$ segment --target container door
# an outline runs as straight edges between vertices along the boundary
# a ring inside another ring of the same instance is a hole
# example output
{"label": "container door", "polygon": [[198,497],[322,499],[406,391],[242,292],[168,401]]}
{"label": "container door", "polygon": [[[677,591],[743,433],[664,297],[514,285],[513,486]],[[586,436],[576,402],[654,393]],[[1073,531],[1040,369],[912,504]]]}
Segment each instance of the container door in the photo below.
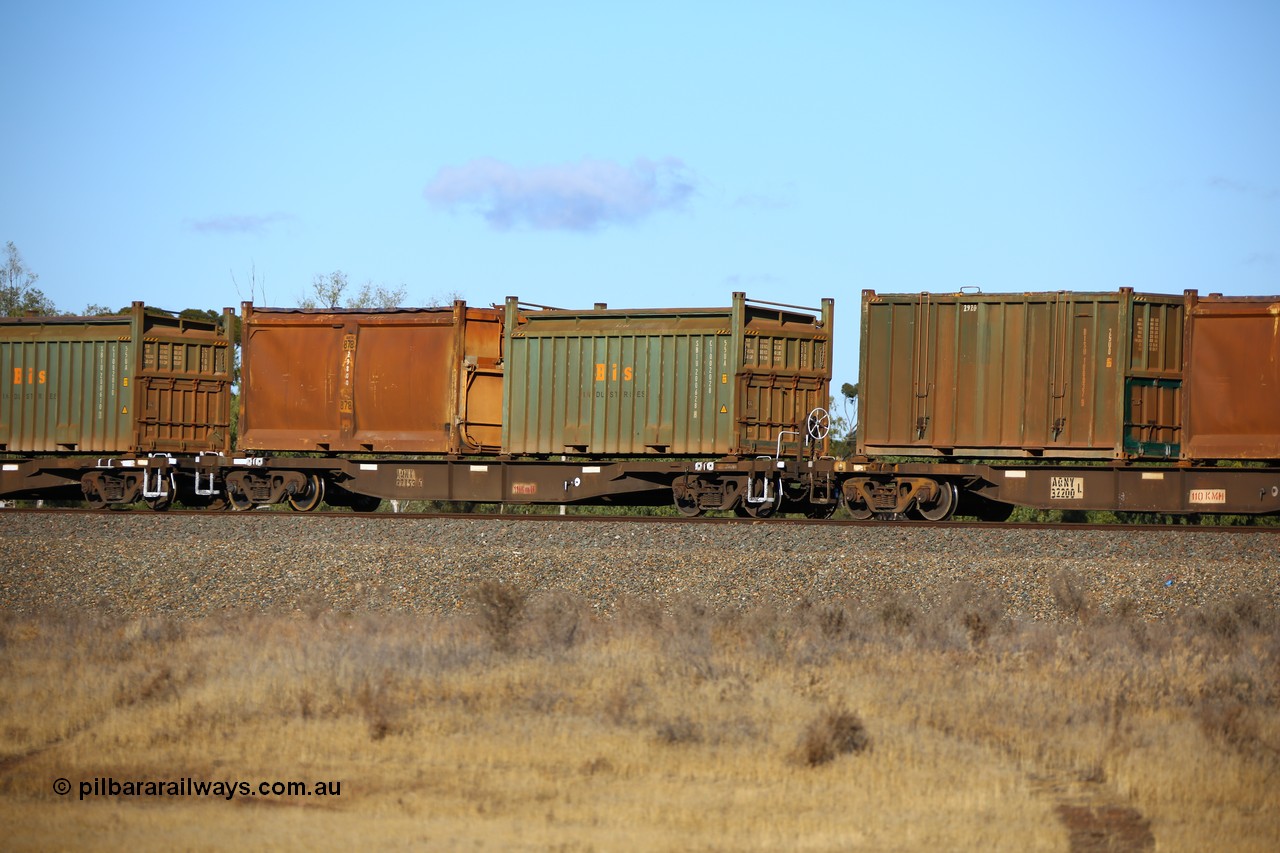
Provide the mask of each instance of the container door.
{"label": "container door", "polygon": [[1119,446],[1121,420],[1117,404],[1119,371],[1107,368],[1109,363],[1114,366],[1114,355],[1108,360],[1108,348],[1114,354],[1119,328],[1120,302],[1112,299],[1095,299],[1071,304],[1070,372],[1066,381],[1067,398],[1065,402],[1066,421],[1061,437],[1063,448],[1098,451]]}
{"label": "container door", "polygon": [[[446,452],[449,448],[452,372],[449,368],[454,349],[454,325],[448,314],[437,323],[426,322],[419,314],[390,314],[385,318],[374,315],[350,326],[344,344],[340,407],[348,414],[343,428],[343,444],[370,449],[386,450],[410,447],[415,452]],[[346,367],[347,345],[352,352],[351,367]]]}
{"label": "container door", "polygon": [[930,435],[930,426],[933,419],[932,394],[937,373],[934,318],[936,312],[928,294],[922,294],[915,307],[914,332],[911,385],[912,389],[912,440],[923,441]]}
{"label": "container door", "polygon": [[[885,452],[886,447],[901,450],[914,445],[929,445],[934,438],[933,398],[937,348],[931,337],[922,331],[922,300],[929,297],[898,295],[880,296],[869,290],[863,292],[858,443],[859,452]],[[960,406],[972,397],[970,391],[961,387],[962,380],[954,368],[955,359],[949,355],[943,373],[947,399]],[[946,330],[954,352],[959,324],[952,323]],[[955,424],[945,423],[946,442],[954,439]]]}
{"label": "container door", "polygon": [[1186,381],[1184,457],[1199,460],[1280,460],[1280,300],[1276,297],[1236,297],[1208,296],[1198,299],[1190,294],[1191,310],[1187,320]]}
{"label": "container door", "polygon": [[734,452],[751,455],[769,455],[798,452],[805,447],[808,416],[815,410],[829,407],[829,360],[830,302],[824,302],[822,323],[815,325],[813,316],[800,314],[769,303],[754,303],[735,293],[735,313],[742,318],[739,349],[731,357],[725,346],[727,339],[722,338],[718,361],[708,373],[708,397],[713,386],[725,391],[730,371],[737,371],[736,408],[730,400],[715,398],[720,416],[737,408],[736,438],[731,446]]}
{"label": "container door", "polygon": [[1179,457],[1182,438],[1183,393],[1183,328],[1185,313],[1184,304],[1135,301],[1132,310],[1129,359],[1130,367],[1125,381],[1124,453],[1142,457],[1174,458]]}
{"label": "container door", "polygon": [[226,393],[229,382],[229,347],[225,342],[210,340],[167,340],[149,334],[142,342],[141,369],[122,409],[130,405],[134,406],[136,449],[147,451],[194,451],[225,448],[229,429],[229,416]]}
{"label": "container door", "polygon": [[503,328],[498,315],[487,309],[463,309],[455,319],[456,339],[461,350],[453,362],[459,374],[457,380],[457,404],[451,407],[457,411],[458,435],[451,437],[451,452],[497,451],[501,448],[504,368],[502,356]]}

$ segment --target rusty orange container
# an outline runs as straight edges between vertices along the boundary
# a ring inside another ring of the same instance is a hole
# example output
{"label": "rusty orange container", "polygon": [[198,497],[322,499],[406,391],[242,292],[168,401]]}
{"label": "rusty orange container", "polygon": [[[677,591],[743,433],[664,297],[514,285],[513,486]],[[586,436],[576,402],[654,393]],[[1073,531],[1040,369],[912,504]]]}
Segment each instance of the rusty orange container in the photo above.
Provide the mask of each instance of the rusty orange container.
{"label": "rusty orange container", "polygon": [[501,435],[502,373],[502,311],[471,307],[460,301],[447,308],[369,310],[326,310],[243,307],[241,408],[238,447],[245,450],[459,454],[498,452]]}
{"label": "rusty orange container", "polygon": [[230,449],[231,315],[229,308],[218,322],[184,319],[134,303],[129,313],[96,317],[0,318],[0,451],[15,453],[225,452]]}
{"label": "rusty orange container", "polygon": [[1188,321],[1186,333],[1186,439],[1183,453],[1187,458],[1202,460],[1280,460],[1280,296],[1243,297],[1212,295],[1200,297],[1193,291],[1188,293]]}

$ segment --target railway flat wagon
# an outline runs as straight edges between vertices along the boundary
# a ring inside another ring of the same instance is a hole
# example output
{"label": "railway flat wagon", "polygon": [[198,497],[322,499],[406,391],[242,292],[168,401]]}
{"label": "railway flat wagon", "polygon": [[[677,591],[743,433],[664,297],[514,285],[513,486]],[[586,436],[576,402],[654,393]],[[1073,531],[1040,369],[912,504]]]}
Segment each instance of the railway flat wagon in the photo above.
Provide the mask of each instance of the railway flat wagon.
{"label": "railway flat wagon", "polygon": [[137,301],[127,314],[93,317],[0,318],[0,451],[12,454],[102,454],[226,452],[230,450],[231,311],[215,322],[184,319],[147,309]]}
{"label": "railway flat wagon", "polygon": [[1280,296],[1245,297],[1210,295],[1200,297],[1192,290],[1187,294],[1186,367],[1186,434],[1183,455],[1191,459],[1280,460]]}
{"label": "railway flat wagon", "polygon": [[337,453],[473,454],[498,451],[501,438],[503,315],[500,309],[469,307],[459,300],[450,307],[373,310],[311,310],[242,306],[242,394],[238,448],[244,451],[303,451]]}
{"label": "railway flat wagon", "polygon": [[716,456],[752,456],[794,452],[804,444],[809,414],[829,405],[833,300],[827,299],[816,309],[750,300],[735,292],[730,306],[713,308],[649,309],[525,310],[513,296],[506,302],[504,449],[513,455]]}
{"label": "railway flat wagon", "polygon": [[1184,296],[1141,294],[1125,288],[1116,292],[976,293],[886,295],[864,290],[861,345],[858,453],[870,455],[1110,459],[1179,457],[1184,433],[1184,325],[1187,304]]}

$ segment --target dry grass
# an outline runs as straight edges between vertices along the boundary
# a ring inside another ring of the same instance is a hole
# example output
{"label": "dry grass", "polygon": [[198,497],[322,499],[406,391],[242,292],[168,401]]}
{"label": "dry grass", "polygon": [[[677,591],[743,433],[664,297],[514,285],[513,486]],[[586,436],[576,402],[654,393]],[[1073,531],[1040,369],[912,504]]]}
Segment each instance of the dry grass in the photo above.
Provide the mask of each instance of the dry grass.
{"label": "dry grass", "polygon": [[[715,613],[691,600],[663,612],[648,602],[625,602],[604,618],[571,597],[482,584],[468,614],[448,618],[335,614],[316,607],[302,615],[100,621],[84,616],[0,618],[0,813],[9,849],[165,849],[399,847],[530,849],[1066,849],[1102,832],[1118,849],[1271,850],[1280,834],[1280,627],[1274,610],[1249,599],[1151,624],[1099,612],[1066,580],[1061,583],[1062,624],[1016,622],[990,597],[960,586],[943,605],[924,612],[905,602],[830,602]],[[78,797],[79,782],[108,777],[123,780],[341,781],[339,797]],[[52,792],[58,777],[72,780],[70,796]]]}

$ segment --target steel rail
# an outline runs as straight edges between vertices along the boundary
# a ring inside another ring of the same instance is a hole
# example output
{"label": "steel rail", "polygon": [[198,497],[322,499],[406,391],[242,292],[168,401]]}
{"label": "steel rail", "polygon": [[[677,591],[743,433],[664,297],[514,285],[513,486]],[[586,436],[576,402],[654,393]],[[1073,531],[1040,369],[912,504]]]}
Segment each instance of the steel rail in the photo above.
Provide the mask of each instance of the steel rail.
{"label": "steel rail", "polygon": [[893,520],[816,519],[776,516],[764,519],[745,517],[713,516],[688,517],[678,516],[520,514],[506,513],[417,513],[322,511],[305,513],[263,508],[244,512],[191,509],[173,509],[157,512],[145,509],[125,510],[78,508],[11,508],[0,510],[0,521],[7,513],[24,514],[91,514],[115,516],[123,514],[161,518],[168,516],[188,517],[255,518],[283,517],[324,519],[351,518],[374,521],[454,520],[550,523],[563,522],[582,523],[744,525],[802,526],[869,528],[1044,531],[1159,532],[1191,533],[1198,532],[1280,534],[1280,526],[1163,524],[1006,522],[950,520],[937,522],[911,519]]}

